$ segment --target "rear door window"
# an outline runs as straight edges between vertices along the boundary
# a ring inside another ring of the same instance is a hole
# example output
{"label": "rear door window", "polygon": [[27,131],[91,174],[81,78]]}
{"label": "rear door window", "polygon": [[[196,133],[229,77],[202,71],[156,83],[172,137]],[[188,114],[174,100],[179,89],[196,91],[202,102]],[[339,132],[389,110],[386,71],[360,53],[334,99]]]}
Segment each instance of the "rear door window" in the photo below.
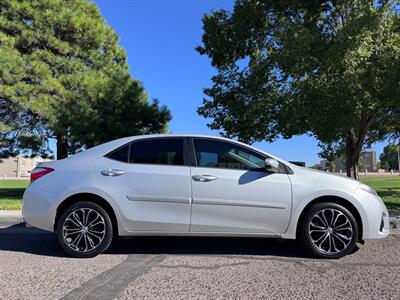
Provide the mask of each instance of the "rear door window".
{"label": "rear door window", "polygon": [[146,164],[169,165],[184,165],[184,148],[183,139],[179,138],[165,138],[163,139],[153,139],[137,141],[131,144],[129,163]]}

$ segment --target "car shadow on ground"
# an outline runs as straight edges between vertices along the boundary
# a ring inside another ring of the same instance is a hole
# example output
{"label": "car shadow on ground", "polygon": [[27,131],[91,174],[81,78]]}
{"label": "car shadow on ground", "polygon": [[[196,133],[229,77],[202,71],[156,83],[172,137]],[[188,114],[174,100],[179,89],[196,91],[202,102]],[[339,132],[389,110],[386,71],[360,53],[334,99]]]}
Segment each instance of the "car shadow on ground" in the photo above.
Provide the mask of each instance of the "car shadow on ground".
{"label": "car shadow on ground", "polygon": [[[267,238],[247,238],[207,237],[136,237],[127,239],[115,239],[110,247],[104,254],[126,254],[130,255],[139,254],[158,254],[181,255],[253,255],[300,258],[311,258],[298,242],[293,240],[286,240]],[[25,228],[21,225],[15,225],[4,229],[0,229],[0,251],[8,251],[28,253],[36,255],[59,257],[67,257],[66,253],[60,248],[55,234],[31,228]]]}
{"label": "car shadow on ground", "polygon": [[134,253],[143,254],[159,254],[182,255],[259,255],[287,257],[309,257],[298,242],[294,241],[266,238],[234,237],[148,237],[134,237],[136,238],[122,239],[115,240],[109,249],[106,253],[117,253],[130,254]]}

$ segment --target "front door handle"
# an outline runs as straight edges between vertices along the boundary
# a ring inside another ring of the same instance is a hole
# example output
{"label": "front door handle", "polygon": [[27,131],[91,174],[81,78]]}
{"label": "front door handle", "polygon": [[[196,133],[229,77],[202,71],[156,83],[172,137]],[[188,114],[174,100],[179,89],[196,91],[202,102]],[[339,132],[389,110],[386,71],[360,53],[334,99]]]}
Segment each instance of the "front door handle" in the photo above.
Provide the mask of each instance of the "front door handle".
{"label": "front door handle", "polygon": [[102,170],[101,173],[103,176],[119,176],[125,173],[125,171],[124,170],[114,169],[108,169],[106,170]]}
{"label": "front door handle", "polygon": [[209,182],[217,179],[217,177],[212,175],[194,175],[192,176],[193,180],[201,182]]}

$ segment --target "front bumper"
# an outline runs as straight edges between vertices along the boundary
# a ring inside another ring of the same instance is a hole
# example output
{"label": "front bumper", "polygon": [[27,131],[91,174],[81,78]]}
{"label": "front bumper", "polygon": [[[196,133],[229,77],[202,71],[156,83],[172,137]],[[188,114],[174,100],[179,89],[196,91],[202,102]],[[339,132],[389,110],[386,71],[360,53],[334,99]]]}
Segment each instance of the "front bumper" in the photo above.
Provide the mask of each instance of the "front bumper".
{"label": "front bumper", "polygon": [[386,207],[380,197],[367,192],[361,189],[357,189],[357,190],[353,196],[357,199],[362,206],[363,210],[363,215],[361,216],[363,221],[363,240],[372,239],[379,239],[387,237],[390,233],[389,215]]}
{"label": "front bumper", "polygon": [[24,194],[23,199],[23,205],[22,214],[25,222],[30,225],[34,227],[48,231],[54,231],[54,224],[56,209],[54,204],[59,196],[57,193],[48,192],[40,188],[34,183],[29,185]]}

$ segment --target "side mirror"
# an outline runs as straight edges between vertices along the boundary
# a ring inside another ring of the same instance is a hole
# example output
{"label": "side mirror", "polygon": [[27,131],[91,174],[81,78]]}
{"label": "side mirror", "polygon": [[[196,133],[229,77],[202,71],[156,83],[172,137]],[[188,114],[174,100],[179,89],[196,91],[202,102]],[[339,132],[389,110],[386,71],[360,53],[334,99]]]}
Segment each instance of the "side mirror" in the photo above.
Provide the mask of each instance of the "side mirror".
{"label": "side mirror", "polygon": [[277,173],[279,168],[279,162],[276,160],[272,158],[266,158],[265,161],[265,168],[268,172]]}

